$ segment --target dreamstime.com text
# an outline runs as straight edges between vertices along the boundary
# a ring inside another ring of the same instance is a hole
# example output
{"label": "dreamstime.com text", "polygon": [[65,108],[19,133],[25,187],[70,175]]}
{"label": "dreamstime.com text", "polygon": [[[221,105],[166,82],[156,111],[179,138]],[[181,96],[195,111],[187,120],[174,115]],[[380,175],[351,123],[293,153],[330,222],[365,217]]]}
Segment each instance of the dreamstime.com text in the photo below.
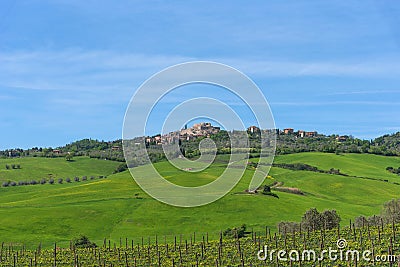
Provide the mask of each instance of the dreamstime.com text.
{"label": "dreamstime.com text", "polygon": [[363,261],[373,263],[383,262],[390,263],[400,262],[400,255],[374,255],[373,251],[369,250],[364,250],[362,251],[354,249],[346,249],[347,245],[347,241],[344,239],[338,239],[336,248],[329,247],[328,249],[318,252],[312,249],[304,250],[279,250],[275,249],[269,250],[268,246],[265,245],[263,249],[259,250],[256,257],[261,261],[268,261],[272,262],[276,261],[311,262],[322,261],[327,260],[332,262],[339,261],[353,262],[356,261],[358,262]]}

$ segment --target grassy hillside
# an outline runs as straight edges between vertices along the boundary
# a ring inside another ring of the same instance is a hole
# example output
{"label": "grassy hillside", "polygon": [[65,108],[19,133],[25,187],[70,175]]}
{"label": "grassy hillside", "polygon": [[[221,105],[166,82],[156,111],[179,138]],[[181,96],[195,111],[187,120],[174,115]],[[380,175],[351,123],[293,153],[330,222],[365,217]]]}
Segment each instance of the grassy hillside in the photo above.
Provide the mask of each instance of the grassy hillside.
{"label": "grassy hillside", "polygon": [[[74,157],[72,161],[68,161],[64,158],[53,158],[31,157],[26,157],[24,158],[0,159],[0,182],[11,180],[12,181],[25,181],[36,180],[44,178],[64,178],[68,177],[72,179],[73,177],[77,176],[81,177],[85,175],[88,176],[110,175],[120,163],[113,161],[100,160],[87,157]],[[13,164],[20,165],[21,169],[6,169],[6,165],[10,166]]]}
{"label": "grassy hillside", "polygon": [[[294,171],[273,167],[270,173],[275,181],[283,182],[285,186],[297,187],[307,194],[303,195],[278,192],[279,199],[270,196],[241,194],[248,186],[252,171],[247,170],[242,180],[227,196],[216,202],[202,207],[192,208],[177,208],[160,203],[148,196],[136,185],[129,172],[125,172],[109,176],[105,179],[67,184],[20,186],[9,188],[0,188],[0,233],[3,242],[24,242],[32,246],[42,241],[45,246],[49,246],[56,241],[66,246],[69,240],[81,233],[88,236],[97,243],[102,243],[103,237],[119,242],[120,237],[138,240],[142,237],[166,235],[168,240],[173,240],[174,236],[181,234],[189,236],[195,232],[202,234],[209,231],[210,238],[217,238],[219,231],[234,226],[238,226],[244,223],[258,231],[262,231],[266,225],[274,229],[279,221],[298,220],[305,211],[313,206],[320,210],[329,209],[336,209],[341,216],[344,224],[358,215],[371,215],[379,212],[383,203],[393,198],[399,198],[400,186],[387,182],[305,171]],[[396,158],[371,155],[344,155],[309,153],[278,156],[276,162],[299,162],[317,166],[322,169],[339,168],[341,172],[359,176],[371,176],[399,181],[399,177],[386,171],[387,166],[400,167],[400,160]],[[37,173],[40,177],[56,163],[64,164],[65,168],[60,167],[57,173],[53,168],[51,173],[63,176],[83,175],[91,175],[95,171],[102,174],[106,171],[112,171],[117,163],[102,161],[79,158],[70,163],[56,159],[45,159],[30,159],[32,168],[36,165],[34,160],[41,160],[43,165],[49,168]],[[174,171],[168,162],[160,162],[155,165],[171,181],[184,185],[193,186],[211,181],[224,170],[223,157],[218,162],[206,170],[206,175],[192,174]],[[85,160],[91,167],[80,168]],[[22,172],[27,164],[21,161]],[[266,183],[273,182],[267,179]]]}
{"label": "grassy hillside", "polygon": [[310,165],[315,166],[321,169],[328,170],[331,168],[339,169],[342,173],[354,176],[374,178],[385,179],[395,182],[400,182],[400,176],[387,171],[385,167],[400,167],[400,157],[388,157],[369,154],[342,154],[338,155],[323,153],[300,153],[296,154],[293,154],[275,157],[275,163],[306,163]]}

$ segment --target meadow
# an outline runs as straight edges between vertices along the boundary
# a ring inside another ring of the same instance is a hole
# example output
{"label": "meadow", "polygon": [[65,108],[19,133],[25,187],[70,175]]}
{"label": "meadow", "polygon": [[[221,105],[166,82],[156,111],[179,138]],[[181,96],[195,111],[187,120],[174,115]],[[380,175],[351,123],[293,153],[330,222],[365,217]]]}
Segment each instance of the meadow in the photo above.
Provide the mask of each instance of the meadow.
{"label": "meadow", "polygon": [[[120,163],[113,161],[101,160],[97,160],[86,157],[75,157],[70,161],[66,161],[64,157],[56,158],[32,157],[23,157],[21,158],[14,158],[0,159],[0,182],[11,180],[12,181],[23,181],[38,180],[44,178],[73,178],[76,176],[82,177],[83,176],[95,176],[112,174],[115,169]],[[19,165],[21,169],[12,169],[11,165]],[[10,169],[5,168],[8,165]]]}
{"label": "meadow", "polygon": [[[205,206],[193,208],[183,208],[173,207],[160,203],[144,193],[136,184],[128,171],[111,174],[119,163],[82,157],[75,157],[73,162],[66,162],[65,159],[25,158],[18,159],[22,170],[5,170],[0,172],[0,180],[39,179],[50,172],[54,177],[104,175],[108,178],[69,183],[20,186],[0,188],[0,235],[3,242],[24,244],[28,247],[35,247],[41,242],[43,247],[52,247],[55,241],[60,247],[68,247],[71,239],[81,234],[88,236],[95,243],[102,244],[104,237],[117,243],[122,238],[130,238],[138,242],[141,238],[155,240],[155,236],[172,242],[176,236],[189,239],[195,232],[198,236],[208,234],[210,239],[218,239],[220,231],[244,224],[255,231],[264,231],[266,226],[274,231],[279,221],[298,221],[307,209],[314,207],[319,210],[336,209],[345,225],[357,216],[378,214],[384,202],[399,197],[400,186],[393,182],[400,182],[400,177],[385,170],[387,166],[400,167],[400,158],[360,154],[348,154],[301,153],[279,156],[275,158],[275,163],[304,163],[326,170],[336,168],[348,176],[306,171],[296,171],[275,167],[270,170],[271,179],[266,179],[265,184],[281,182],[286,186],[299,188],[305,195],[277,192],[279,198],[257,194],[245,194],[253,170],[247,169],[242,179],[232,191],[220,200]],[[188,173],[175,170],[167,161],[154,164],[162,175],[174,183],[190,186],[197,186],[213,180],[223,171],[226,165],[226,156],[219,156],[216,162],[202,173]],[[12,161],[1,159],[0,167]],[[150,166],[141,166],[143,172]],[[30,166],[36,170],[29,173]]]}

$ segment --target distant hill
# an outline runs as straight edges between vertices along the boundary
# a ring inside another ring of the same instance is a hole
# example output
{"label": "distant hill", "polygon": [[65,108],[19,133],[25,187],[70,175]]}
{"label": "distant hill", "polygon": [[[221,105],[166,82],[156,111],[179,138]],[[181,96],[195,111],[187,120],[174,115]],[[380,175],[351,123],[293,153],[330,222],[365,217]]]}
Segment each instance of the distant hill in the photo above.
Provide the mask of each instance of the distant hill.
{"label": "distant hill", "polygon": [[[346,153],[363,153],[390,156],[400,156],[400,132],[384,135],[372,140],[365,140],[356,138],[351,136],[347,136],[316,134],[315,136],[301,137],[296,133],[287,133],[277,130],[276,151],[277,155],[289,154],[303,152]],[[108,141],[92,139],[83,139],[60,147],[54,148],[39,148],[37,147],[25,150],[21,149],[11,149],[0,151],[0,157],[6,158],[11,157],[27,156],[36,157],[64,157],[70,153],[76,156],[86,156],[123,162],[124,158],[122,144],[122,140]],[[197,157],[201,152],[198,150],[199,142],[207,137],[200,137],[193,139],[180,141],[180,145],[186,157]],[[229,147],[230,145],[228,132],[223,130],[209,137],[215,141],[218,149],[218,154],[223,154],[230,153]],[[260,141],[260,132],[248,132],[252,154],[260,153],[261,144]],[[151,150],[151,158],[153,162],[164,160],[165,156],[163,154],[161,144],[147,144],[147,148]]]}

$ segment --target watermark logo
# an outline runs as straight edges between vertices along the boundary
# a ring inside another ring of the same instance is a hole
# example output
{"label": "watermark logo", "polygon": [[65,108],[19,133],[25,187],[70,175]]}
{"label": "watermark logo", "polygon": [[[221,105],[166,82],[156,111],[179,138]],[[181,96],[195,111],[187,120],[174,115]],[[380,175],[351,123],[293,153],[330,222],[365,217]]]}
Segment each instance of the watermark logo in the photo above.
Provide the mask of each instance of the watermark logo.
{"label": "watermark logo", "polygon": [[343,239],[338,239],[336,245],[337,243],[337,248],[339,249],[343,249],[347,247],[347,240]]}
{"label": "watermark logo", "polygon": [[289,250],[291,251],[274,249],[270,250],[267,246],[257,252],[257,258],[261,261],[268,261],[273,262],[278,261],[287,262],[285,261],[301,262],[319,262],[327,260],[331,262],[339,261],[344,262],[352,262],[356,261],[358,262],[362,261],[370,263],[387,262],[392,262],[400,261],[400,256],[392,255],[374,255],[373,251],[369,250],[365,250],[361,251],[356,249],[349,249],[348,246],[347,240],[343,239],[339,239],[336,243],[336,248],[330,247],[327,249],[318,251],[313,249],[303,250]]}
{"label": "watermark logo", "polygon": [[157,141],[169,162],[179,170],[190,173],[204,171],[214,162],[218,149],[214,141],[210,138],[203,139],[199,144],[200,157],[196,160],[187,159],[179,146],[182,137],[173,132],[168,132],[164,129],[170,129],[169,126],[178,122],[183,125],[196,118],[205,118],[216,122],[227,130],[230,139],[229,156],[229,162],[221,175],[216,179],[205,185],[194,187],[180,186],[171,182],[163,177],[154,166],[150,156],[151,152],[146,142],[146,135],[150,113],[162,98],[177,88],[181,89],[188,85],[195,84],[203,84],[215,86],[227,90],[241,100],[242,104],[249,108],[256,121],[255,125],[260,131],[260,155],[263,155],[263,169],[256,168],[249,185],[249,191],[254,191],[261,185],[268,173],[275,154],[276,134],[273,116],[268,103],[262,92],[251,79],[238,70],[223,64],[212,62],[188,62],[167,68],[156,74],[143,83],[135,92],[126,111],[123,129],[123,146],[125,159],[129,167],[140,165],[145,165],[137,168],[130,168],[131,173],[136,182],[144,191],[157,200],[170,205],[182,207],[194,207],[208,204],[219,199],[228,193],[241,179],[246,169],[250,150],[247,128],[245,121],[228,103],[212,97],[204,96],[186,100],[178,104],[169,114],[157,114],[163,121],[163,125],[160,131],[161,135]]}

